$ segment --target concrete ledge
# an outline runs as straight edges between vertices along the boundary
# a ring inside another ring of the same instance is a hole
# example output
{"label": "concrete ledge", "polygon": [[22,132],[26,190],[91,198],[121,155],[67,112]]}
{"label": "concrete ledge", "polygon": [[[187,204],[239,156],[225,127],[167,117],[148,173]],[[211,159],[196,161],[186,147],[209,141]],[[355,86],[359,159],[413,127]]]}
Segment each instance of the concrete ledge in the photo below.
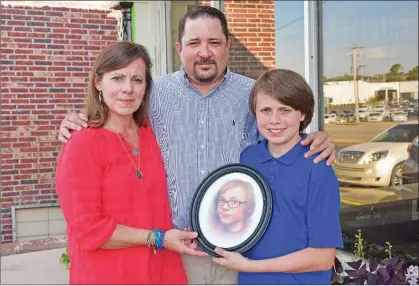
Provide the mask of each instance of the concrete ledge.
{"label": "concrete ledge", "polygon": [[24,253],[38,251],[51,249],[62,248],[67,246],[67,236],[55,236],[47,238],[36,240],[23,241],[19,241],[7,243],[1,243],[1,256],[6,256],[14,254]]}

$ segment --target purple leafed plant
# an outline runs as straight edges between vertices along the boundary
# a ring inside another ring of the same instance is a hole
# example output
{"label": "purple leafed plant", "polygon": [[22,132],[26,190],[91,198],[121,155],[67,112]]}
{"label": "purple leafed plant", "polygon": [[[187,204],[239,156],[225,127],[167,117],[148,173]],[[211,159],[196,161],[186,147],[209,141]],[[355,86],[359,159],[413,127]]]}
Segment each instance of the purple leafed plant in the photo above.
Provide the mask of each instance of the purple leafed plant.
{"label": "purple leafed plant", "polygon": [[[331,283],[334,284],[341,284],[339,283],[350,285],[362,285],[366,284],[371,285],[406,285],[405,268],[407,268],[405,261],[397,256],[380,262],[385,266],[381,267],[378,267],[378,263],[373,258],[365,263],[363,263],[362,259],[354,262],[349,262],[347,263],[350,269],[344,270],[339,260],[335,257],[335,266],[333,270]],[[347,275],[342,281],[339,281],[339,277],[346,271]]]}

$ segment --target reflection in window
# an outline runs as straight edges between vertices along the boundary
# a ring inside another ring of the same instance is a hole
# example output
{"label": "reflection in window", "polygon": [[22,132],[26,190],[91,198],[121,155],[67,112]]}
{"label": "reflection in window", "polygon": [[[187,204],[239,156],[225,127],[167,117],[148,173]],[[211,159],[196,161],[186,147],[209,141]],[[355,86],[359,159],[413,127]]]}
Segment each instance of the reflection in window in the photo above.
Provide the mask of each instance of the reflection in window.
{"label": "reflection in window", "polygon": [[416,124],[400,124],[380,134],[376,137],[371,140],[371,142],[412,142],[418,135],[418,125]]}
{"label": "reflection in window", "polygon": [[[324,94],[327,99],[324,107],[329,113],[326,118],[325,130],[335,141],[340,152],[334,169],[340,183],[341,207],[341,222],[344,235],[348,242],[345,246],[345,251],[353,252],[354,236],[360,228],[370,248],[366,249],[365,258],[377,257],[384,258],[387,253],[371,253],[371,247],[376,246],[380,249],[385,247],[387,241],[391,243],[394,251],[406,255],[411,263],[419,264],[418,170],[416,141],[418,136],[418,1],[323,1],[323,43],[323,86]],[[351,114],[356,114],[356,101],[360,102],[358,107],[359,123],[341,115],[345,109]],[[331,120],[331,112],[337,113],[336,119]],[[291,51],[289,58],[294,56]]]}

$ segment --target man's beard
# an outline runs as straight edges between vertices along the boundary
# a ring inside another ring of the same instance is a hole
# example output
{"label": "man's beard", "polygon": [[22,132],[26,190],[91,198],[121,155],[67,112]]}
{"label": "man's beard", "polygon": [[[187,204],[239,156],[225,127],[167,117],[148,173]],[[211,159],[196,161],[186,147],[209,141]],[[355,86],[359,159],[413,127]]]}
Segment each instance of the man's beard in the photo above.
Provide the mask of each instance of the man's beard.
{"label": "man's beard", "polygon": [[[194,67],[197,68],[199,67],[196,67],[200,64],[210,64],[214,65],[215,69],[216,70],[212,73],[213,72],[208,73],[210,69],[206,70],[201,70],[201,72],[195,70],[195,74],[196,80],[197,81],[201,83],[209,83],[215,80],[218,73],[218,70],[216,62],[210,59],[206,60],[202,60],[194,64]],[[202,75],[202,71],[203,71],[208,74],[205,75]]]}

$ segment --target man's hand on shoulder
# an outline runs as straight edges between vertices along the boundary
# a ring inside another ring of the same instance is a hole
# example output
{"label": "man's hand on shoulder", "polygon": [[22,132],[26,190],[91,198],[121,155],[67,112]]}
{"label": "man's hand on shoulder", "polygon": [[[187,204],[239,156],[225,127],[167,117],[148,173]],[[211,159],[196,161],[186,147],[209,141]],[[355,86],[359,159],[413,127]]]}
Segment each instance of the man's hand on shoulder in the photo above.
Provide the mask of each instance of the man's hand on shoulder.
{"label": "man's hand on shoulder", "polygon": [[336,158],[336,151],[334,142],[332,138],[325,132],[318,131],[307,135],[307,137],[301,142],[303,146],[310,145],[310,150],[305,155],[306,158],[308,158],[315,154],[320,153],[320,154],[314,161],[316,164],[322,160],[328,158],[326,165],[330,166],[334,162]]}
{"label": "man's hand on shoulder", "polygon": [[75,113],[71,113],[66,115],[64,119],[62,121],[59,130],[58,140],[61,142],[66,143],[71,137],[71,131],[75,130],[80,131],[84,128],[88,128],[87,122],[87,118],[86,114],[80,113],[79,114]]}

